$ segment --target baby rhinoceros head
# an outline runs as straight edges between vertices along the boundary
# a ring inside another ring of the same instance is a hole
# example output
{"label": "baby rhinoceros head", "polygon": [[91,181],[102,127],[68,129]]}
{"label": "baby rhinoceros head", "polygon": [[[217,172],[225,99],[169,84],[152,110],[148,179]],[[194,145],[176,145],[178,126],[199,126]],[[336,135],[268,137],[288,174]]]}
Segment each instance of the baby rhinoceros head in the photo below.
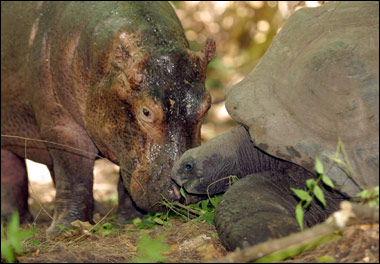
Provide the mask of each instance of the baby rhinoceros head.
{"label": "baby rhinoceros head", "polygon": [[232,175],[236,169],[236,161],[235,152],[226,146],[229,142],[223,141],[223,135],[213,139],[198,147],[190,149],[184,153],[178,161],[176,161],[172,169],[171,176],[174,181],[185,189],[185,191],[191,194],[207,194],[211,195],[226,191],[229,185],[230,180],[228,176]]}

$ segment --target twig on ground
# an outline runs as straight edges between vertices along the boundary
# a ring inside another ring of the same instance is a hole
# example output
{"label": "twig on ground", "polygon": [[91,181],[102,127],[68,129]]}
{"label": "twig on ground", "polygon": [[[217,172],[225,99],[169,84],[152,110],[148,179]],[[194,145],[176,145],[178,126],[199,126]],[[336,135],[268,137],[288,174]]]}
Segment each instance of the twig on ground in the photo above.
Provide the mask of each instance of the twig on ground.
{"label": "twig on ground", "polygon": [[182,204],[176,201],[173,203],[174,205],[189,211],[194,214],[198,216],[202,215],[202,213],[193,209],[188,206]]}

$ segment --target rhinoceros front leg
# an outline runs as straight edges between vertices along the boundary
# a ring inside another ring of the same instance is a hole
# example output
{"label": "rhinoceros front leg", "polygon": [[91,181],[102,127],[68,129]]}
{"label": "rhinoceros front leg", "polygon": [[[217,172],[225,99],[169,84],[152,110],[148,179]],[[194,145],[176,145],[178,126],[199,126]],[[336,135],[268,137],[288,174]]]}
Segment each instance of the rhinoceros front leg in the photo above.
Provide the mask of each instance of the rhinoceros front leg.
{"label": "rhinoceros front leg", "polygon": [[231,186],[222,198],[217,207],[215,212],[214,219],[220,240],[225,247],[229,250],[233,250],[238,247],[243,248],[263,242],[271,238],[279,238],[300,230],[294,214],[294,211],[297,201],[283,190],[280,190],[288,187],[281,186],[281,182],[274,183],[270,181],[272,174],[282,174],[278,171],[269,171],[260,173],[248,175]]}
{"label": "rhinoceros front leg", "polygon": [[80,151],[65,147],[47,143],[50,155],[53,161],[54,175],[52,175],[55,181],[56,193],[53,222],[47,231],[48,234],[58,231],[57,225],[70,226],[71,221],[79,220],[92,222],[93,209],[94,205],[93,192],[93,171],[95,156],[97,150],[93,143],[80,126],[75,123],[70,122],[63,126],[57,126],[50,129],[42,130],[41,138],[81,150]]}
{"label": "rhinoceros front leg", "polygon": [[6,149],[1,149],[1,215],[3,219],[7,221],[15,210],[19,213],[21,223],[32,222],[33,218],[29,211],[27,202],[28,198],[28,181],[25,160],[12,152]]}

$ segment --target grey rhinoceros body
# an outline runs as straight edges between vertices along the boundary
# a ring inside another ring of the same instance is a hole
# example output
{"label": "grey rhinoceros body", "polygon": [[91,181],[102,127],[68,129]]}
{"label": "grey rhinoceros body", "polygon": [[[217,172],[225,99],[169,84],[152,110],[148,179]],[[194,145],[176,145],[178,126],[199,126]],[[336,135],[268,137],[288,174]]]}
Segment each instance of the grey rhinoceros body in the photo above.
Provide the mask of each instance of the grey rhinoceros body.
{"label": "grey rhinoceros body", "polygon": [[55,229],[56,224],[68,225],[73,220],[91,221],[93,208],[93,165],[96,154],[100,152],[106,157],[120,166],[121,180],[119,184],[119,213],[127,218],[137,213],[136,209],[127,210],[123,205],[132,205],[129,195],[137,206],[144,210],[162,210],[157,203],[162,199],[162,195],[171,200],[179,198],[179,191],[168,175],[172,165],[186,149],[200,145],[200,125],[210,105],[210,96],[204,89],[205,74],[208,62],[212,59],[216,47],[211,39],[199,53],[190,50],[181,25],[172,7],[166,2],[3,2],[1,6],[1,75],[1,135],[17,136],[46,141],[42,142],[30,140],[26,144],[23,139],[3,136],[1,141],[2,151],[1,155],[2,165],[1,175],[2,215],[6,217],[14,210],[18,210],[23,219],[31,220],[27,205],[27,180],[24,157],[47,165],[53,177],[57,191],[56,196],[54,218],[50,231]]}
{"label": "grey rhinoceros body", "polygon": [[359,2],[329,2],[318,8],[303,8],[292,15],[276,37],[260,62],[244,80],[231,88],[227,95],[226,108],[233,119],[244,126],[237,127],[199,147],[187,151],[173,167],[172,178],[188,192],[197,194],[221,192],[227,189],[228,180],[217,181],[230,175],[236,175],[241,179],[224,194],[216,210],[214,219],[221,241],[229,250],[255,244],[274,237],[280,237],[298,230],[295,214],[296,199],[289,187],[307,190],[305,180],[318,177],[314,170],[315,158],[319,157],[325,168],[334,157],[339,142],[339,152],[336,157],[346,164],[334,163],[327,173],[334,181],[336,189],[331,189],[319,184],[328,200],[325,208],[316,201],[305,214],[306,227],[324,219],[337,208],[340,201],[353,196],[363,188],[373,187],[379,184],[379,2]]}

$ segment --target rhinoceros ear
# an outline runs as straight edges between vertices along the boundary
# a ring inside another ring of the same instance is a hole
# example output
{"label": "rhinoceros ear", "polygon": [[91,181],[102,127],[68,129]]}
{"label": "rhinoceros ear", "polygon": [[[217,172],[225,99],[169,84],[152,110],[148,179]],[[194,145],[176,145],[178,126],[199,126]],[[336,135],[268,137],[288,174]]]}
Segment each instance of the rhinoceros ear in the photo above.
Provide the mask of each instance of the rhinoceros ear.
{"label": "rhinoceros ear", "polygon": [[119,45],[114,48],[111,60],[111,65],[117,68],[124,69],[129,62],[129,60],[131,56],[129,52],[127,51],[126,47],[122,45]]}
{"label": "rhinoceros ear", "polygon": [[200,53],[202,58],[202,54],[205,59],[206,65],[213,59],[216,49],[216,44],[214,40],[210,37],[208,37],[206,41],[206,42],[205,46],[201,49]]}

